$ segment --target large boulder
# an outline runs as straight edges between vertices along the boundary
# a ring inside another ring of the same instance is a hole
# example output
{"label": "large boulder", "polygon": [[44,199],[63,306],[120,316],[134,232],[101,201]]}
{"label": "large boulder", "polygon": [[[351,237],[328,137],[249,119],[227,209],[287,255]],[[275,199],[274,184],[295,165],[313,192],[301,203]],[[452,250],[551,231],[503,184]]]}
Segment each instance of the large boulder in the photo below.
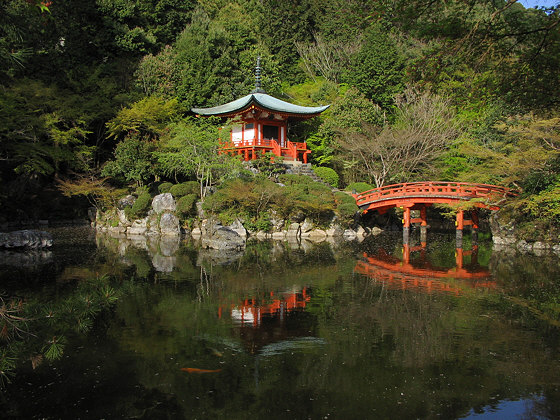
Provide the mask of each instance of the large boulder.
{"label": "large boulder", "polygon": [[53,243],[53,239],[51,234],[44,231],[23,230],[19,231],[15,231],[7,233],[0,233],[0,247],[7,248],[37,248],[50,247]]}
{"label": "large boulder", "polygon": [[154,197],[152,201],[152,208],[156,214],[161,213],[165,211],[174,212],[176,209],[176,203],[171,193],[163,193],[165,194],[160,194]]}
{"label": "large boulder", "polygon": [[177,216],[171,213],[165,212],[161,217],[159,222],[159,226],[161,235],[180,235],[180,227],[179,220]]}
{"label": "large boulder", "polygon": [[240,220],[236,219],[232,224],[228,226],[230,229],[237,233],[244,239],[246,239],[248,235],[247,231]]}
{"label": "large boulder", "polygon": [[238,233],[227,227],[222,226],[217,220],[211,219],[203,221],[201,229],[202,233],[202,237],[201,244],[203,248],[219,249],[224,250],[237,250],[245,248],[245,241]]}

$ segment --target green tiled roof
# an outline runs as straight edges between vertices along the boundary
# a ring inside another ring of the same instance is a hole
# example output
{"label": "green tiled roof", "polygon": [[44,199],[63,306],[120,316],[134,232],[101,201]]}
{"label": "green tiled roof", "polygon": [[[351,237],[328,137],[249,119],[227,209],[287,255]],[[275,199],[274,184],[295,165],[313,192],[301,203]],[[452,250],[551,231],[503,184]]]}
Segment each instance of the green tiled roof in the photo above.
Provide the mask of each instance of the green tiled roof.
{"label": "green tiled roof", "polygon": [[330,105],[318,107],[309,107],[301,106],[289,103],[273,97],[265,93],[252,93],[241,98],[225,104],[209,108],[191,108],[192,112],[204,116],[214,116],[227,115],[240,112],[248,108],[253,104],[267,110],[296,115],[309,115],[318,114],[326,110]]}

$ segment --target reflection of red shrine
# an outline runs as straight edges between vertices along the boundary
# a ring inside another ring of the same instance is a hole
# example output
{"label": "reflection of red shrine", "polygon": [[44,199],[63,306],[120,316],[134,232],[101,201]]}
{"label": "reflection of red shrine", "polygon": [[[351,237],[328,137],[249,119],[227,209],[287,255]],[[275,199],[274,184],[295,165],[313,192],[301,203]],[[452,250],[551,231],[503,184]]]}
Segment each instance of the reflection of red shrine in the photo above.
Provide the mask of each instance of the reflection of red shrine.
{"label": "reflection of red shrine", "polygon": [[291,141],[288,137],[288,123],[312,118],[322,113],[329,106],[313,107],[306,107],[292,104],[270,96],[260,87],[260,65],[258,61],[257,66],[257,80],[255,89],[248,95],[228,103],[210,108],[192,108],[192,112],[200,116],[217,116],[227,118],[235,118],[240,120],[239,124],[233,127],[229,141],[222,142],[222,151],[229,154],[242,156],[245,161],[256,159],[261,154],[268,152],[284,157],[286,161],[301,161],[306,164],[310,153],[305,142]]}
{"label": "reflection of red shrine", "polygon": [[[264,302],[258,299],[253,298],[249,299],[245,299],[241,305],[231,305],[230,311],[231,319],[244,325],[260,326],[264,316],[273,317],[277,317],[281,321],[285,318],[286,314],[292,311],[304,309],[310,298],[305,287],[301,292],[295,293],[284,293],[276,295],[271,291],[268,299]],[[219,317],[222,318],[222,306],[219,309]]]}
{"label": "reflection of red shrine", "polygon": [[268,344],[288,341],[296,337],[309,337],[311,327],[307,321],[302,322],[302,319],[311,319],[305,317],[304,310],[310,299],[307,288],[303,288],[300,292],[289,292],[276,294],[272,292],[264,296],[246,299],[239,304],[223,305],[219,307],[219,318],[225,318],[229,315],[236,326],[233,330],[242,340],[249,351],[253,354]]}
{"label": "reflection of red shrine", "polygon": [[[401,260],[388,254],[382,249],[375,256],[364,253],[364,259],[357,262],[354,271],[365,275],[394,289],[417,289],[432,292],[443,292],[460,294],[462,289],[454,285],[436,279],[448,278],[472,280],[463,284],[476,288],[496,288],[496,282],[486,280],[491,276],[489,271],[478,267],[477,260],[478,249],[475,245],[472,250],[466,251],[461,248],[456,248],[456,267],[448,269],[433,266],[425,259],[426,244],[417,247],[411,247],[407,244],[403,244],[403,259]],[[412,263],[410,257],[412,252],[420,252],[420,258]],[[467,268],[464,263],[464,256],[471,256],[471,262]]]}

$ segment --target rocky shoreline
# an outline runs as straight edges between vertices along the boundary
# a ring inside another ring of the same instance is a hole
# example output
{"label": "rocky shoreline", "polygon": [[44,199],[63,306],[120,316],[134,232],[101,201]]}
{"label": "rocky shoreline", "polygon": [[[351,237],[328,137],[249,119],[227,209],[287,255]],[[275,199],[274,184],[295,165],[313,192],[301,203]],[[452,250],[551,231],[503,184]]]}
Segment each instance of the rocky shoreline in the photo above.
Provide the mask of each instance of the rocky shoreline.
{"label": "rocky shoreline", "polygon": [[158,194],[153,198],[151,208],[145,217],[129,221],[123,208],[118,208],[106,213],[97,212],[95,220],[92,224],[98,231],[111,233],[126,236],[150,236],[154,235],[169,236],[189,235],[196,239],[201,238],[202,248],[223,249],[240,249],[244,247],[248,238],[284,240],[295,238],[306,238],[313,241],[320,241],[335,237],[350,241],[355,240],[361,240],[371,234],[377,234],[381,232],[380,228],[368,229],[358,224],[352,229],[343,227],[334,220],[326,229],[319,228],[306,218],[300,221],[278,219],[271,214],[272,226],[271,231],[251,231],[244,226],[241,220],[237,219],[230,224],[225,226],[215,218],[206,216],[199,207],[198,217],[191,230],[181,227],[179,219],[175,213],[176,209],[176,202],[171,193]]}

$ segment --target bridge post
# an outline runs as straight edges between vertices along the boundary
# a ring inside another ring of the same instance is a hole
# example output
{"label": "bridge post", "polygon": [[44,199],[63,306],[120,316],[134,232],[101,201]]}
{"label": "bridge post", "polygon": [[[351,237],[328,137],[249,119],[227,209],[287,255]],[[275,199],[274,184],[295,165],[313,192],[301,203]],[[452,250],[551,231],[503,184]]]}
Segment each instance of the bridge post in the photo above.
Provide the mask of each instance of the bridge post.
{"label": "bridge post", "polygon": [[456,218],[456,240],[457,246],[458,248],[462,248],[463,229],[464,227],[464,211],[460,209],[457,213]]}
{"label": "bridge post", "polygon": [[410,207],[404,207],[403,220],[403,243],[404,243],[408,244],[409,240],[410,229],[411,219],[411,211]]}
{"label": "bridge post", "polygon": [[427,242],[427,213],[426,206],[422,206],[420,210],[420,217],[421,221],[420,232],[420,242],[424,244]]}

